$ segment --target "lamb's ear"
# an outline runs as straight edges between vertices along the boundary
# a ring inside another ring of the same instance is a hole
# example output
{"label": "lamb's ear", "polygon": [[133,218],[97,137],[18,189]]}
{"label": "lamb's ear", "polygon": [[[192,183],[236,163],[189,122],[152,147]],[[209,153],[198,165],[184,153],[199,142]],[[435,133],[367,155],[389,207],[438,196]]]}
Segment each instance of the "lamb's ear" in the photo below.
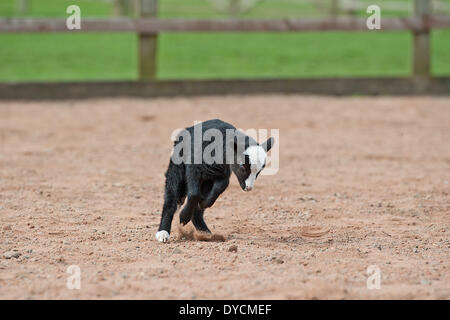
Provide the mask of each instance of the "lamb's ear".
{"label": "lamb's ear", "polygon": [[261,144],[261,147],[267,152],[269,151],[274,143],[274,138],[272,137],[271,136],[268,140]]}

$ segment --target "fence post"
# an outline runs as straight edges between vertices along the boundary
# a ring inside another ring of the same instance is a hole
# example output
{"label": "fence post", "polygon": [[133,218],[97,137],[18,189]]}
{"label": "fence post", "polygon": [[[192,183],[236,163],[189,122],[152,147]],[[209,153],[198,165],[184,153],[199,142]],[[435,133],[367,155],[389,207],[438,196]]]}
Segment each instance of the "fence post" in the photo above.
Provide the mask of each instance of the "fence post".
{"label": "fence post", "polygon": [[336,17],[339,15],[340,7],[340,1],[338,0],[331,0],[330,15],[335,18]]}
{"label": "fence post", "polygon": [[128,16],[129,14],[129,1],[127,0],[115,0],[114,3],[114,7],[115,15],[120,16],[118,17]]}
{"label": "fence post", "polygon": [[[413,77],[430,77],[430,31],[428,27],[424,30],[413,32]],[[414,8],[415,16],[422,19],[422,23],[425,22],[431,13],[431,0],[415,0]]]}
{"label": "fence post", "polygon": [[[154,80],[156,76],[156,63],[157,41],[157,34],[145,34],[141,33],[139,36],[139,80]],[[140,17],[144,18],[155,17],[157,16],[157,0],[140,0]]]}
{"label": "fence post", "polygon": [[18,3],[18,8],[20,15],[27,15],[29,12],[30,5],[29,0],[19,0]]}

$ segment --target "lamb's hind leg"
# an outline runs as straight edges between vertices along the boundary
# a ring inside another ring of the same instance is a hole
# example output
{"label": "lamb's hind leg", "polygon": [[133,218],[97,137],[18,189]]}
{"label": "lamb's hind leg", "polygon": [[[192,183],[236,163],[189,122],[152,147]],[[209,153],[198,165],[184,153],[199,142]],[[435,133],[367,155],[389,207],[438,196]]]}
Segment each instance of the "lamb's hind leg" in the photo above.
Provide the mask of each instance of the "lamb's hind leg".
{"label": "lamb's hind leg", "polygon": [[187,199],[186,203],[180,214],[180,222],[182,225],[186,225],[192,219],[194,212],[198,206],[198,205],[200,198],[198,195],[191,195],[187,197]]}
{"label": "lamb's hind leg", "polygon": [[193,215],[192,222],[195,228],[199,231],[204,232],[211,233],[211,232],[205,222],[203,217],[204,215],[204,210],[199,208],[198,208],[194,211]]}
{"label": "lamb's hind leg", "polygon": [[187,166],[186,175],[186,182],[187,199],[186,203],[184,207],[180,213],[180,223],[185,226],[192,219],[194,212],[198,207],[199,201],[201,201],[200,179],[199,175],[196,171],[196,168],[194,167]]}
{"label": "lamb's hind leg", "polygon": [[201,194],[201,200],[198,205],[198,208],[195,209],[193,215],[192,222],[197,231],[209,233],[211,233],[211,232],[206,224],[204,220],[204,209],[201,204],[209,197],[211,192],[213,188],[214,182],[213,180],[206,180],[201,183],[201,188],[200,186]]}

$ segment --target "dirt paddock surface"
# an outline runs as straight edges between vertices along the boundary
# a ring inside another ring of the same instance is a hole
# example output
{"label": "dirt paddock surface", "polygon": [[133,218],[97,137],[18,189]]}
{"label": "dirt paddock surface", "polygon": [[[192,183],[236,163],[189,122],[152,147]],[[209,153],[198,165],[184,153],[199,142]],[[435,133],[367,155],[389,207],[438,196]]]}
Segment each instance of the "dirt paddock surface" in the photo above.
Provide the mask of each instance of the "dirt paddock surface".
{"label": "dirt paddock surface", "polygon": [[[146,100],[124,98],[65,102],[0,102],[0,298],[23,299],[83,298],[192,299],[303,299],[413,298],[450,299],[450,183],[450,97],[328,97],[271,95],[181,98]],[[280,170],[275,176],[259,176],[253,191],[244,194],[233,175],[230,187],[204,215],[212,231],[224,235],[227,241],[207,242],[184,239],[177,231],[178,215],[174,218],[171,242],[164,244],[154,241],[163,203],[164,173],[168,164],[172,146],[170,136],[174,129],[192,125],[195,120],[205,120],[218,117],[244,129],[253,128],[280,129]],[[81,289],[69,291],[67,267],[78,265],[81,273]],[[381,273],[380,289],[367,289],[368,267],[375,265]],[[317,238],[305,237],[306,230],[328,230],[327,234]]]}

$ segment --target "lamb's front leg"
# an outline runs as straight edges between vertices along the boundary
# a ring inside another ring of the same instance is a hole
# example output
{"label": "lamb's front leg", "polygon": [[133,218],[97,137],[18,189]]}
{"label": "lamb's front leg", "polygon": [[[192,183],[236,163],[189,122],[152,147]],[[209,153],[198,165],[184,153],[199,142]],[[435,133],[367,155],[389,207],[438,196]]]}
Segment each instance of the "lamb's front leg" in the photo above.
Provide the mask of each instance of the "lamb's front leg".
{"label": "lamb's front leg", "polygon": [[199,207],[202,209],[208,208],[212,206],[220,195],[221,194],[225,191],[229,184],[229,178],[223,178],[225,179],[215,180],[211,189],[206,198],[199,202]]}

